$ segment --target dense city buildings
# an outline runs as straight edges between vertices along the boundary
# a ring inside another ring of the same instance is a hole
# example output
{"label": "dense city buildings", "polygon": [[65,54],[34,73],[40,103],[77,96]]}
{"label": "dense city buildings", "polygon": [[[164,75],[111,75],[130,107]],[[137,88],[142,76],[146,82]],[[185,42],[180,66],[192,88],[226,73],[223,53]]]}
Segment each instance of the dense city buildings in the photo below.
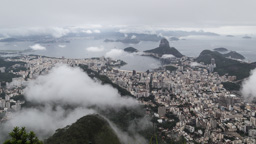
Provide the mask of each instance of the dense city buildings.
{"label": "dense city buildings", "polygon": [[[223,86],[223,82],[233,82],[237,77],[226,75],[220,76],[213,70],[217,66],[214,59],[211,60],[211,64],[207,65],[202,64],[195,66],[190,65],[195,62],[193,58],[183,56],[182,58],[172,58],[171,63],[163,66],[155,70],[143,72],[121,70],[115,67],[122,64],[122,61],[101,57],[102,58],[80,59],[52,58],[34,55],[36,56],[24,56],[13,59],[7,59],[7,61],[20,61],[25,63],[25,69],[11,73],[22,76],[17,78],[13,78],[11,82],[1,82],[0,94],[5,96],[0,99],[0,114],[5,116],[1,116],[1,121],[8,120],[8,113],[15,111],[19,111],[25,102],[24,99],[18,99],[16,98],[24,94],[23,90],[29,80],[33,79],[41,75],[47,74],[53,67],[59,64],[66,64],[72,66],[86,65],[90,69],[99,74],[107,76],[111,81],[132,94],[140,103],[144,105],[146,109],[146,113],[152,117],[154,123],[157,125],[156,130],[157,134],[161,135],[163,139],[183,136],[188,142],[195,143],[231,143],[235,144],[246,143],[251,144],[255,143],[256,133],[256,119],[255,112],[256,108],[255,104],[245,102],[239,94],[226,90]],[[0,69],[2,73],[6,69],[2,67]],[[173,67],[173,70],[167,70],[167,67]]]}

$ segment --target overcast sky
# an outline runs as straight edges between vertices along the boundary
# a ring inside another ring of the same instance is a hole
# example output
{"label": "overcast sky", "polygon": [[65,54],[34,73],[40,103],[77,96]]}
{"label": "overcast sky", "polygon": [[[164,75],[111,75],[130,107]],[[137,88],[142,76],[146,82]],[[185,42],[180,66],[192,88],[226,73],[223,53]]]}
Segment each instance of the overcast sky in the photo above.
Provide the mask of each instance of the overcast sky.
{"label": "overcast sky", "polygon": [[21,27],[40,27],[63,26],[72,26],[93,24],[108,25],[145,25],[179,27],[208,27],[231,26],[256,26],[256,15],[255,17],[256,9],[256,0],[0,0],[0,28]]}

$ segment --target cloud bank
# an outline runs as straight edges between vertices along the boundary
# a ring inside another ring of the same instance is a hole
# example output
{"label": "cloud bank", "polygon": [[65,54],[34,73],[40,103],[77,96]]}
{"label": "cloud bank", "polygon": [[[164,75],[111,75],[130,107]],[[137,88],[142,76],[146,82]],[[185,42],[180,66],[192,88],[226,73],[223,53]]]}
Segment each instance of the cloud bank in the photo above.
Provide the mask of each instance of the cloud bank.
{"label": "cloud bank", "polygon": [[[56,129],[64,127],[73,123],[78,119],[83,116],[94,113],[98,112],[91,107],[96,107],[101,109],[112,108],[117,110],[121,107],[134,107],[138,106],[137,101],[131,98],[123,97],[119,95],[118,91],[109,85],[103,85],[97,81],[92,79],[84,72],[78,67],[74,68],[66,65],[58,65],[51,70],[48,75],[42,75],[38,77],[34,80],[29,81],[28,85],[25,89],[24,92],[26,100],[30,102],[37,103],[39,106],[32,108],[26,108],[14,113],[8,115],[9,120],[5,124],[1,126],[0,137],[4,138],[15,126],[25,127],[29,130],[33,131],[42,139],[46,138],[54,133]],[[71,106],[74,108],[68,108],[65,106]]]}
{"label": "cloud bank", "polygon": [[164,56],[163,54],[161,58],[166,59],[176,58],[175,57],[175,56],[171,54],[164,54]]}
{"label": "cloud bank", "polygon": [[35,45],[29,47],[33,50],[46,50],[46,47],[43,46],[39,44],[35,44]]}
{"label": "cloud bank", "polygon": [[126,53],[122,50],[120,49],[112,49],[106,53],[105,56],[111,58],[117,58],[123,55],[124,54]]}
{"label": "cloud bank", "polygon": [[90,47],[86,48],[86,51],[91,52],[100,52],[104,51],[104,47],[102,46],[98,47]]}
{"label": "cloud bank", "polygon": [[197,62],[191,62],[190,65],[192,67],[196,67],[201,66],[203,65]]}
{"label": "cloud bank", "polygon": [[102,106],[124,106],[137,105],[136,101],[131,98],[124,98],[120,96],[117,90],[113,88],[109,85],[103,85],[93,80],[85,73],[79,68],[74,68],[64,65],[54,67],[48,75],[40,76],[36,79],[29,82],[28,86],[25,89],[25,93],[26,97],[29,101],[41,103],[61,103],[73,105],[79,105],[88,107],[93,105]]}
{"label": "cloud bank", "polygon": [[254,98],[256,98],[256,91],[255,87],[256,83],[256,69],[255,69],[251,71],[251,74],[249,78],[243,81],[241,92],[243,97],[244,97],[246,101],[249,101],[253,99]]}
{"label": "cloud bank", "polygon": [[58,47],[63,48],[67,47],[65,46],[67,45],[58,45]]}

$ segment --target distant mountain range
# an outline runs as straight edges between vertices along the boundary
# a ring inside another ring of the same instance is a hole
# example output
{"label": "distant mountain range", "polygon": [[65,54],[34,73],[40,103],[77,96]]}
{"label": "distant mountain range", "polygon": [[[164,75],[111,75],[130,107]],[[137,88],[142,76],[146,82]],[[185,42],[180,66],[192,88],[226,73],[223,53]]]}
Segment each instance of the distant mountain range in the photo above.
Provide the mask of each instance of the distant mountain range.
{"label": "distant mountain range", "polygon": [[88,115],[81,118],[71,125],[61,129],[56,130],[56,133],[49,138],[44,142],[47,144],[73,144],[71,143],[78,144],[121,144],[117,136],[109,124],[105,119],[98,115]]}
{"label": "distant mountain range", "polygon": [[169,46],[169,43],[167,39],[163,38],[163,40],[162,38],[159,45],[160,46],[154,49],[143,51],[146,53],[151,53],[156,54],[160,57],[161,57],[165,54],[170,54],[176,57],[181,58],[183,56],[176,48],[172,47]]}

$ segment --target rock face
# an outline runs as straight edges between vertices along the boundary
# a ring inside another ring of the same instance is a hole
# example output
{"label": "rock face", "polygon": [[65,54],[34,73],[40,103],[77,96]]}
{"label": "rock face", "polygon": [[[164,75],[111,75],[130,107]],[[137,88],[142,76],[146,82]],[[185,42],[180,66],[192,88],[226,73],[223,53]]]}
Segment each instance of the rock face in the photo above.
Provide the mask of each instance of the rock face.
{"label": "rock face", "polygon": [[45,141],[46,144],[104,144],[121,144],[117,136],[108,123],[105,119],[98,115],[88,115],[81,118],[74,123],[70,126],[68,126],[65,128],[56,130],[56,133]]}
{"label": "rock face", "polygon": [[175,56],[176,57],[181,58],[183,56],[178,50],[173,47],[170,47],[169,44],[168,40],[164,38],[162,39],[161,40],[159,46],[158,48],[157,46],[157,48],[145,51],[143,52],[147,53],[151,53],[156,54],[159,56],[157,57],[162,57],[162,55],[167,54],[171,54]]}
{"label": "rock face", "polygon": [[170,47],[169,44],[168,40],[164,38],[162,39],[161,40],[159,46],[160,47]]}

